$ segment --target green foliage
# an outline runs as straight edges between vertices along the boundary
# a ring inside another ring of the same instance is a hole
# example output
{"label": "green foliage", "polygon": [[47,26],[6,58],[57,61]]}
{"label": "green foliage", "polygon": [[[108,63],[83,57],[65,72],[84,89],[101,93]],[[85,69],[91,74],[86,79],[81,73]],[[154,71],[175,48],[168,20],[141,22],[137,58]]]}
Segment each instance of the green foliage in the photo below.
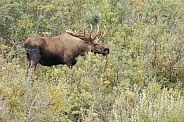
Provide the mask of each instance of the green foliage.
{"label": "green foliage", "polygon": [[86,17],[86,23],[91,23],[92,25],[96,25],[100,23],[102,18],[101,17],[101,13],[97,11],[93,12],[87,12]]}
{"label": "green foliage", "polygon": [[[16,23],[17,25],[16,21],[20,16],[21,12],[20,9],[21,11],[20,7],[21,9],[21,4],[20,4],[16,2],[12,2],[8,0],[9,1],[3,2],[5,1],[1,1],[0,14],[1,15],[0,18],[0,31],[1,31],[0,35],[2,38],[9,39],[14,39],[14,35],[13,34],[15,33],[16,27]],[[7,41],[9,41],[8,39]]]}
{"label": "green foliage", "polygon": [[[120,0],[94,0],[55,0],[51,1],[45,0],[5,0],[7,1],[0,0],[0,64],[0,121],[75,121],[152,121],[163,121],[180,122],[184,121],[184,109],[183,105],[184,97],[184,46],[184,25],[184,12],[182,0]],[[25,57],[25,52],[22,44],[27,37],[38,36],[53,36],[61,33],[68,29],[77,29],[82,30],[84,26],[89,24],[100,25],[100,33],[103,29],[104,25],[106,26],[106,35],[103,42],[110,46],[110,54],[106,57],[89,53],[82,57],[77,58],[78,62],[71,70],[64,66],[43,67],[39,64],[32,80],[26,77],[27,61]]]}

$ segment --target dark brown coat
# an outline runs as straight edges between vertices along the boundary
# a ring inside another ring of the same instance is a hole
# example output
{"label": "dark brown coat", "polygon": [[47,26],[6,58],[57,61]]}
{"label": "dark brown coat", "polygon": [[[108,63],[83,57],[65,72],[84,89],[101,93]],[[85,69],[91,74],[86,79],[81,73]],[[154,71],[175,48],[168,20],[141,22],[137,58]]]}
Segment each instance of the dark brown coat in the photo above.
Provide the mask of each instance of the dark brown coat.
{"label": "dark brown coat", "polygon": [[[83,56],[85,53],[90,51],[96,53],[102,54],[105,55],[109,54],[109,48],[106,46],[99,44],[97,40],[96,42],[96,37],[91,41],[78,37],[77,36],[70,33],[64,33],[60,35],[53,37],[40,37],[28,38],[25,42],[25,46],[27,57],[29,62],[27,74],[32,68],[33,72],[35,70],[38,63],[39,63],[44,66],[49,66],[61,64],[65,64],[69,67],[71,67],[76,64],[76,57],[80,56],[79,55]],[[91,38],[92,40],[92,37],[90,37],[87,39]]]}

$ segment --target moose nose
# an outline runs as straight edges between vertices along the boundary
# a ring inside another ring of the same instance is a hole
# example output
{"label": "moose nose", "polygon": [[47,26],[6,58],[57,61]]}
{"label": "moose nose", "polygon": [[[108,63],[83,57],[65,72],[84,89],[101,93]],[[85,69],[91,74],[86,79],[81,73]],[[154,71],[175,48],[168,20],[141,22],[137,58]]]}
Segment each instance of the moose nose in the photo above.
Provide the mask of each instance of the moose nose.
{"label": "moose nose", "polygon": [[105,54],[109,54],[109,47],[106,47],[104,50]]}

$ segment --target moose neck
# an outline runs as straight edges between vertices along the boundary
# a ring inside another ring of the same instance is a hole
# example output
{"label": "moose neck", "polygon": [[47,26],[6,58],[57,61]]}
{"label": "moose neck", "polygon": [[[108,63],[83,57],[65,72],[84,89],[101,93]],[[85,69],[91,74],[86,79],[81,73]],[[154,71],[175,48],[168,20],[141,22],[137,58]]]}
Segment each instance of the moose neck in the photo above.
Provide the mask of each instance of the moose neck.
{"label": "moose neck", "polygon": [[96,47],[94,46],[96,45],[91,45],[91,49],[90,50],[91,52],[95,52]]}

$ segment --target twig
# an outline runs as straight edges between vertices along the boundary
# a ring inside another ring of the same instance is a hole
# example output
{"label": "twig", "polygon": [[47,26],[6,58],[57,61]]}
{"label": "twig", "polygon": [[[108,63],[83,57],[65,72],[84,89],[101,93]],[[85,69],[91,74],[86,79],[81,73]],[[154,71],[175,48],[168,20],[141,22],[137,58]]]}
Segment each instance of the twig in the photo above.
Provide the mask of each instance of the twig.
{"label": "twig", "polygon": [[[35,96],[33,100],[29,109],[29,112],[27,121],[30,122],[33,118],[33,114],[31,117],[31,111],[36,100],[38,93],[38,91],[37,91]],[[35,112],[37,113],[40,109],[39,109]],[[35,114],[34,113],[34,115],[35,115]]]}
{"label": "twig", "polygon": [[0,65],[0,69],[2,66],[6,61],[7,59],[8,61],[8,59],[12,54],[12,52],[14,48],[17,43],[14,43],[14,44],[11,48],[10,52],[6,58],[4,59]]}

